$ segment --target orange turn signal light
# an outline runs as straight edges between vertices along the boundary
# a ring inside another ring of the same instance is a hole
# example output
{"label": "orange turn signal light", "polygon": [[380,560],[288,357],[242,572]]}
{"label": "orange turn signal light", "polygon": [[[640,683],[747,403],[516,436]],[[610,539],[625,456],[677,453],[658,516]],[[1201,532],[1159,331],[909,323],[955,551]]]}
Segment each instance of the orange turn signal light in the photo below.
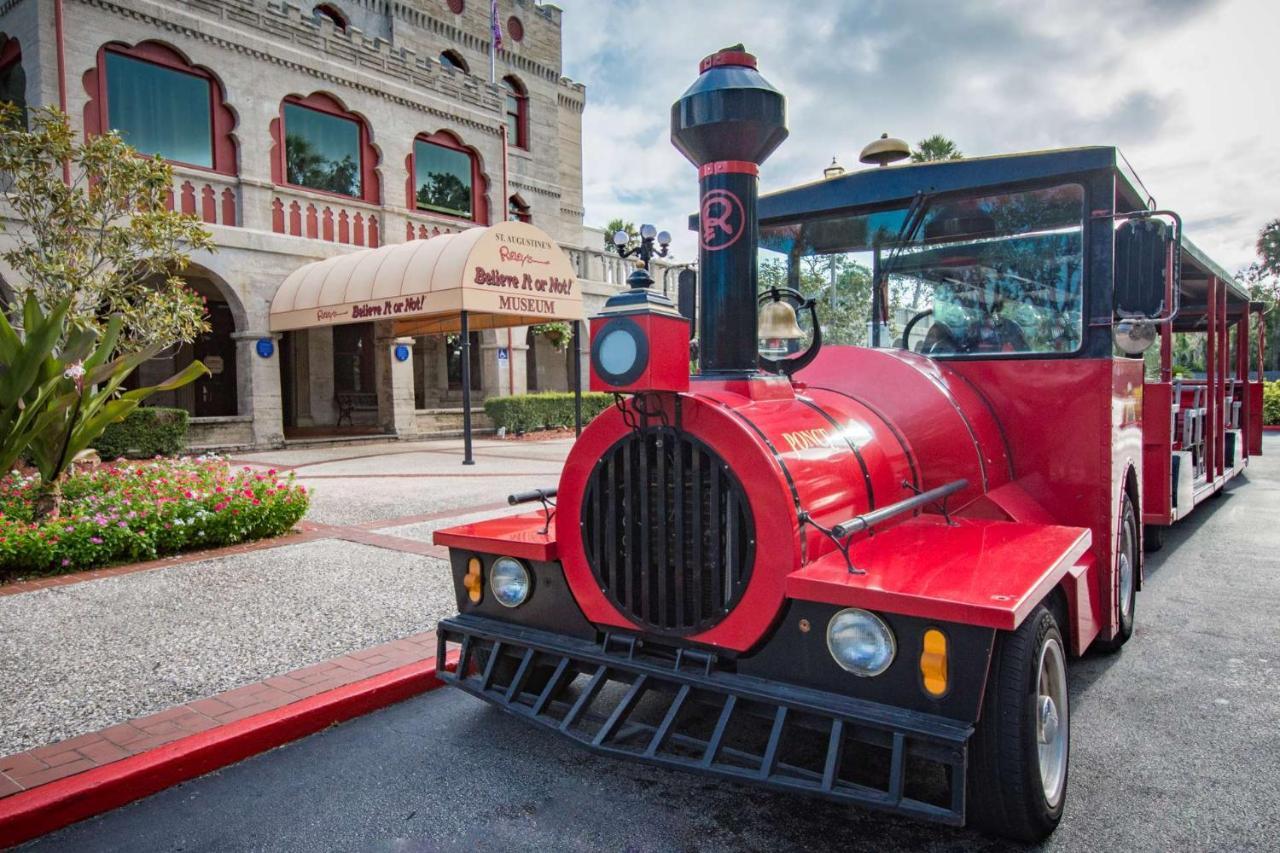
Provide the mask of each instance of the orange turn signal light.
{"label": "orange turn signal light", "polygon": [[947,639],[943,632],[933,627],[924,632],[919,666],[922,678],[922,684],[925,692],[934,697],[939,697],[946,693],[948,680],[947,651]]}
{"label": "orange turn signal light", "polygon": [[469,599],[472,603],[480,603],[482,595],[482,561],[477,557],[472,557],[468,563],[468,570],[463,580],[463,584],[468,593]]}

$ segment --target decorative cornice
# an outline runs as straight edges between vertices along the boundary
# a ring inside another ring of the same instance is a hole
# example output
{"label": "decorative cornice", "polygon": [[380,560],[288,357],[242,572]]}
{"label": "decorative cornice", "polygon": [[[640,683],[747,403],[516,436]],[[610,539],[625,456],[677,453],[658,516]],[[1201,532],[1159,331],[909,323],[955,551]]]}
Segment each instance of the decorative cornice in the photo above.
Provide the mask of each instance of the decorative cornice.
{"label": "decorative cornice", "polygon": [[562,194],[560,190],[532,184],[509,177],[508,182],[509,186],[552,198],[560,198]]}
{"label": "decorative cornice", "polygon": [[[408,49],[393,49],[382,39],[366,39],[358,30],[342,33],[326,21],[318,27],[298,17],[298,22],[312,31],[289,27],[287,21],[274,21],[285,26],[261,26],[266,14],[237,7],[232,17],[236,23],[252,26],[278,38],[287,36],[297,46],[311,50],[323,50],[334,59],[350,61],[359,68],[383,73],[407,84],[435,91],[446,99],[457,100],[496,114],[500,105],[497,89],[465,75],[453,74],[431,64]],[[452,121],[472,129],[498,136],[506,132],[504,123],[482,121],[389,92],[386,88],[370,85],[196,29],[107,0],[78,0],[81,4],[145,23],[189,40],[201,41],[228,51],[304,74],[318,80],[384,99],[403,107]],[[267,12],[279,20],[285,13],[270,7]],[[381,68],[374,64],[374,56],[382,59]],[[453,78],[461,78],[462,86]]]}

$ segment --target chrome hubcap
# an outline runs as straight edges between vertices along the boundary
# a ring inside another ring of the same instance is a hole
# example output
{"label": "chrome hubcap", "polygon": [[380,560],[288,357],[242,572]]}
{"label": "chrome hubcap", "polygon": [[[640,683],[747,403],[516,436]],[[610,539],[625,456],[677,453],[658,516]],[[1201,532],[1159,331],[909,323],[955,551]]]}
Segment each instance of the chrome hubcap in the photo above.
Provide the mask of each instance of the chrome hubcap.
{"label": "chrome hubcap", "polygon": [[1068,756],[1069,727],[1065,659],[1061,646],[1057,639],[1051,638],[1045,642],[1040,654],[1037,681],[1038,690],[1036,714],[1039,766],[1044,796],[1050,807],[1056,807],[1061,800],[1065,784]]}
{"label": "chrome hubcap", "polygon": [[1119,593],[1120,599],[1119,603],[1121,615],[1124,620],[1128,621],[1133,605],[1133,569],[1132,562],[1127,553],[1121,553],[1119,557],[1119,582],[1120,588]]}

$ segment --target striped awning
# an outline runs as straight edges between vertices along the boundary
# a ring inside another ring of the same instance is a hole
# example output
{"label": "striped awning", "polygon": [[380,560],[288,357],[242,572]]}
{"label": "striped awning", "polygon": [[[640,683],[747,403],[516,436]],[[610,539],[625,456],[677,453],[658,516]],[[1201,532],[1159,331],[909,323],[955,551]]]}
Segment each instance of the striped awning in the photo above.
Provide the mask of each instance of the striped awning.
{"label": "striped awning", "polygon": [[470,330],[584,319],[581,288],[568,257],[548,234],[529,224],[511,221],[488,227],[476,227],[463,232],[358,251],[303,265],[287,277],[276,292],[270,308],[270,327],[273,332],[378,320],[392,320],[397,335],[429,334],[458,331],[462,311],[466,311]]}

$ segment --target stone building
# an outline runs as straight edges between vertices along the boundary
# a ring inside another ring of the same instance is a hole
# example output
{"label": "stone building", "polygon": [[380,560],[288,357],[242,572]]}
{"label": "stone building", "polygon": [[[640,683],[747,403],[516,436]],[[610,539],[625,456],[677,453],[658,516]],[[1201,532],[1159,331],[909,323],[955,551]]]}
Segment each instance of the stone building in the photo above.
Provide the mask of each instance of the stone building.
{"label": "stone building", "polygon": [[[391,332],[379,321],[271,335],[267,309],[280,282],[302,264],[365,247],[425,238],[512,218],[531,222],[560,242],[580,276],[588,315],[626,278],[622,261],[604,253],[601,233],[583,227],[581,122],[585,88],[561,76],[561,9],[529,0],[498,0],[502,43],[490,74],[490,3],[477,0],[196,0],[0,0],[0,97],[34,106],[59,104],[86,135],[114,128],[143,153],[159,153],[174,165],[173,205],[207,222],[219,249],[194,257],[188,283],[207,298],[212,332],[139,370],[141,380],[158,378],[196,357],[214,374],[158,401],[190,411],[192,446],[267,446],[342,432],[375,432],[411,437],[458,429],[461,419],[460,342],[452,335],[415,337],[412,348],[414,417],[389,416]],[[472,397],[568,388],[572,353],[561,347],[557,328],[472,332]]]}

